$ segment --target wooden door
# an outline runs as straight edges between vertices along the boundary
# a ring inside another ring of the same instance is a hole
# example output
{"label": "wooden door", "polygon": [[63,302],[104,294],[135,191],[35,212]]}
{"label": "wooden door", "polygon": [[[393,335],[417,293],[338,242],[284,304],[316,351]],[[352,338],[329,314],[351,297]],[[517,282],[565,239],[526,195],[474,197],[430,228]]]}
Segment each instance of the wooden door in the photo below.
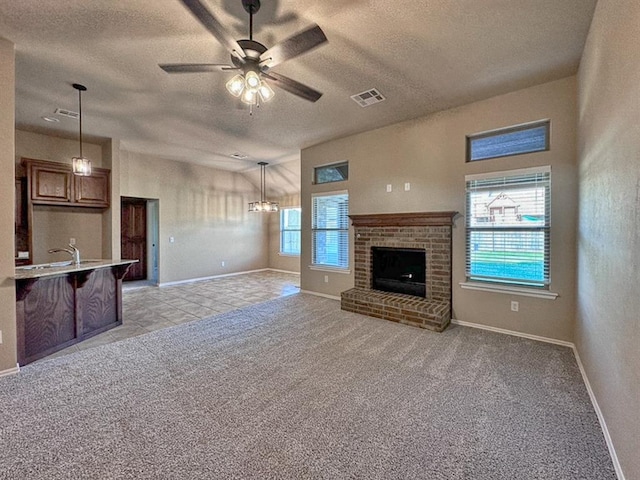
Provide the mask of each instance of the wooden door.
{"label": "wooden door", "polygon": [[142,199],[123,197],[121,201],[121,259],[137,259],[138,263],[132,264],[123,281],[143,280],[147,279],[147,219],[146,200]]}

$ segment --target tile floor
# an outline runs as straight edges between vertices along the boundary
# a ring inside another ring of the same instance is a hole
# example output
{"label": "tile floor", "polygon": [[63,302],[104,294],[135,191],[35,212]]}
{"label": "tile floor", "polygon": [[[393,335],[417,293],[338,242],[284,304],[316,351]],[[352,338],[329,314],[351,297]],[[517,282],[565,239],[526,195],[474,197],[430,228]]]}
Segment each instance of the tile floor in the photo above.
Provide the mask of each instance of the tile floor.
{"label": "tile floor", "polygon": [[272,271],[263,271],[163,287],[145,286],[125,283],[123,295],[123,324],[78,344],[69,347],[44,358],[51,358],[135,336],[163,328],[201,319],[272,299],[293,294],[299,292],[299,275]]}

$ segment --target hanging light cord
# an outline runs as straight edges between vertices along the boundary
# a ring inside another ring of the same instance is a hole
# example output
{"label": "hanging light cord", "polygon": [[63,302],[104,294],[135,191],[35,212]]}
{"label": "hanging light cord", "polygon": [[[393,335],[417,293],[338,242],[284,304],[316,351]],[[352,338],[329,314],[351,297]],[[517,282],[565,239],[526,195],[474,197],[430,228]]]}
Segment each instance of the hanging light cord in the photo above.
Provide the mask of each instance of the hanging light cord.
{"label": "hanging light cord", "polygon": [[83,157],[82,140],[82,105],[81,98],[82,90],[78,88],[79,100],[79,136],[80,154],[80,158],[85,158]]}

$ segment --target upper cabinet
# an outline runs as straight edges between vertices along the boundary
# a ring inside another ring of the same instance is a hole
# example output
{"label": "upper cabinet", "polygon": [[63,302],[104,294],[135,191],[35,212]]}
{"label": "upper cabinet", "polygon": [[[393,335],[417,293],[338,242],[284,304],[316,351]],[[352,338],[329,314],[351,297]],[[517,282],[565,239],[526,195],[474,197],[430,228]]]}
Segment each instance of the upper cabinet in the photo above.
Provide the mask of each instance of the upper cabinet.
{"label": "upper cabinet", "polygon": [[109,169],[93,168],[91,176],[78,176],[73,174],[71,166],[63,163],[29,159],[21,159],[27,170],[28,188],[32,204],[80,206],[86,207],[107,208],[110,204],[110,173]]}
{"label": "upper cabinet", "polygon": [[104,207],[109,207],[110,175],[110,171],[103,169],[93,168],[91,176],[74,176],[74,190],[73,201],[78,204],[89,206]]}

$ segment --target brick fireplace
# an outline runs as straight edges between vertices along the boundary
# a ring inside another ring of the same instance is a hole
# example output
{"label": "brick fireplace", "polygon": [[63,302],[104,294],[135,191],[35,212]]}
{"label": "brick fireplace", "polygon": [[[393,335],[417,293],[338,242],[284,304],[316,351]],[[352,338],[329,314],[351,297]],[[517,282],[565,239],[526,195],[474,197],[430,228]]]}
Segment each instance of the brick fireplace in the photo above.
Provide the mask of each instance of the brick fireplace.
{"label": "brick fireplace", "polygon": [[[355,231],[354,266],[355,279],[353,288],[341,293],[341,309],[436,331],[441,332],[450,324],[451,314],[452,286],[451,276],[452,270],[452,233],[453,219],[457,213],[450,211],[393,214],[350,215]],[[420,249],[425,251],[425,296],[418,296],[372,289],[372,251],[373,247],[380,247],[404,249]]]}

